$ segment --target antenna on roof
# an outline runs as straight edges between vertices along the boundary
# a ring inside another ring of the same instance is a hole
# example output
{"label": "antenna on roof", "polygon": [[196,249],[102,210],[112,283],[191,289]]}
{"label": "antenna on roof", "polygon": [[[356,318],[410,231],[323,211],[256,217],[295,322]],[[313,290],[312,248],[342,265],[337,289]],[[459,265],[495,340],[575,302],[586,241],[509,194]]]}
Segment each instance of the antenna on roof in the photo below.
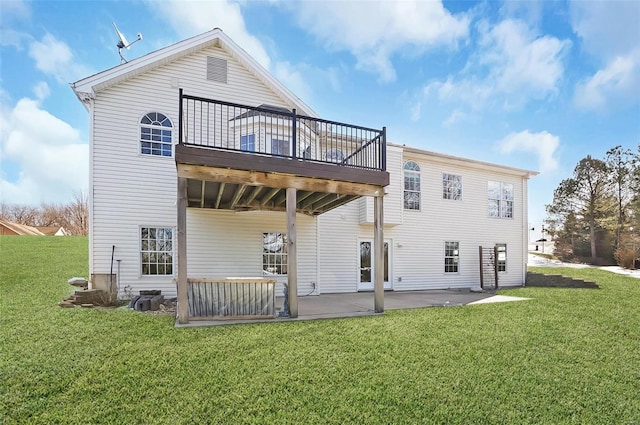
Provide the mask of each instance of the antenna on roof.
{"label": "antenna on roof", "polygon": [[121,52],[123,48],[129,50],[130,46],[138,41],[142,40],[142,34],[140,33],[137,34],[137,39],[130,43],[126,39],[124,35],[120,32],[116,24],[112,23],[115,31],[120,41],[117,43],[118,51],[119,55],[121,59],[121,63],[127,63],[127,60],[123,56]]}

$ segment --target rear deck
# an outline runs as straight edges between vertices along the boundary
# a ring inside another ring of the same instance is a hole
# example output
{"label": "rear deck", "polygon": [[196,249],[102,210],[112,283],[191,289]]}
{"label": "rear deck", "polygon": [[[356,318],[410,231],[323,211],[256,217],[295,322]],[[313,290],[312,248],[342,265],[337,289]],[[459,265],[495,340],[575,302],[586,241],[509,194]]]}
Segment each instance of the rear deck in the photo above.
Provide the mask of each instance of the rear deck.
{"label": "rear deck", "polygon": [[[203,208],[242,211],[264,210],[285,212],[287,216],[287,270],[289,309],[289,318],[298,317],[296,214],[319,215],[364,196],[374,197],[374,250],[378,263],[382,264],[383,246],[383,205],[384,187],[389,184],[389,174],[386,170],[386,128],[375,129],[299,115],[294,110],[268,105],[250,106],[187,95],[180,90],[179,107],[180,111],[179,142],[175,149],[178,194],[177,209],[178,320],[181,325],[190,321],[188,288],[187,253],[187,208]],[[379,313],[383,311],[383,276],[381,267],[375,278],[374,310]]]}

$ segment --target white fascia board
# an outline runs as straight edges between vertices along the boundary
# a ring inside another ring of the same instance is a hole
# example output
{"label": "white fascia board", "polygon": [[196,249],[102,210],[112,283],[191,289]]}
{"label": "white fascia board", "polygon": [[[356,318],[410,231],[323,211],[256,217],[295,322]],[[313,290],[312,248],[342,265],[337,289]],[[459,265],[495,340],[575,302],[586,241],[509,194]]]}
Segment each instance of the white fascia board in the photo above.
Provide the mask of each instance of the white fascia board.
{"label": "white fascia board", "polygon": [[528,179],[539,174],[537,171],[528,170],[481,161],[460,157],[414,148],[402,145],[397,145],[389,144],[389,146],[401,147],[404,152],[424,156],[428,158],[429,160],[441,163],[458,165],[460,166],[473,168],[514,175]]}
{"label": "white fascia board", "polygon": [[89,98],[95,98],[96,93],[120,82],[126,80],[200,50],[212,46],[217,46],[225,50],[268,86],[286,100],[302,114],[318,118],[317,113],[274,77],[245,51],[232,40],[221,30],[221,29],[217,28],[213,30],[187,39],[106,70],[70,84],[80,101],[84,103]]}

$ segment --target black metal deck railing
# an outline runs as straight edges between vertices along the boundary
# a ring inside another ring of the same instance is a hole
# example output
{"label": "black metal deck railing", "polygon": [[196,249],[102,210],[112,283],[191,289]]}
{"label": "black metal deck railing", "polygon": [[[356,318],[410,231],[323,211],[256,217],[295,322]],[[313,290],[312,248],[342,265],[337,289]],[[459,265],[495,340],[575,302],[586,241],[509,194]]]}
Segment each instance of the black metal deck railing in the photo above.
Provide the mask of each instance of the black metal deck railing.
{"label": "black metal deck railing", "polygon": [[290,111],[285,108],[267,105],[255,107],[203,98],[184,94],[180,89],[180,110],[179,143],[192,146],[296,159],[366,169],[386,171],[386,128],[374,129],[299,115],[294,110]]}

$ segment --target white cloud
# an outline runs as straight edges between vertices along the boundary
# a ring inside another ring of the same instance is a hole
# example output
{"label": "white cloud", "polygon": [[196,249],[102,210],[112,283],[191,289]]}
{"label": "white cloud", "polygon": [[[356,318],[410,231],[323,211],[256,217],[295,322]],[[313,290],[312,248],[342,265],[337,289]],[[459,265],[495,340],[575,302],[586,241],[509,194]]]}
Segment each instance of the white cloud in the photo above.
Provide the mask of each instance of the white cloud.
{"label": "white cloud", "polygon": [[16,22],[27,21],[31,18],[31,13],[30,4],[22,0],[0,0],[0,46],[12,46],[18,49],[22,49],[24,44],[31,39],[31,35],[18,31],[13,28]]}
{"label": "white cloud", "polygon": [[219,27],[260,64],[268,70],[271,65],[271,60],[260,40],[248,32],[241,10],[239,2],[223,0],[206,2],[173,0],[160,2],[151,0],[146,0],[151,10],[166,20],[181,37],[190,37]]}
{"label": "white cloud", "polygon": [[91,74],[90,70],[82,64],[75,62],[73,54],[69,46],[65,43],[56,39],[52,34],[46,34],[41,41],[32,41],[29,47],[29,56],[36,61],[36,68],[46,74],[52,75],[61,83],[72,81]]}
{"label": "white cloud", "polygon": [[[88,146],[81,138],[78,130],[41,108],[39,100],[23,98],[13,108],[3,105],[0,113],[2,162],[4,168],[17,167],[19,171],[17,179],[10,179],[4,174],[0,183],[3,201],[10,203],[29,204],[38,204],[42,202],[67,202],[75,191],[86,190],[88,178]],[[34,91],[45,94],[44,86],[40,85]]]}
{"label": "white cloud", "polygon": [[558,162],[555,156],[560,143],[559,138],[545,131],[536,133],[532,133],[528,130],[517,133],[511,133],[499,142],[499,148],[501,153],[508,154],[516,152],[534,153],[538,158],[538,165],[541,172],[551,172],[558,168]]}
{"label": "white cloud", "polygon": [[485,46],[480,62],[491,67],[491,77],[496,82],[498,90],[504,93],[511,93],[525,89],[530,97],[544,97],[557,91],[557,86],[563,76],[564,68],[562,61],[565,52],[571,44],[568,40],[562,41],[554,37],[548,36],[537,37],[522,21],[514,20],[505,20],[483,34],[481,43]]}
{"label": "white cloud", "polygon": [[377,73],[382,81],[393,81],[397,77],[391,59],[392,55],[406,48],[412,48],[412,54],[430,47],[444,45],[453,46],[468,36],[469,17],[461,15],[454,16],[438,1],[405,0],[400,2],[382,1],[367,2],[349,1],[342,2],[338,1],[321,2],[315,1],[296,2],[290,6],[292,12],[297,16],[300,27],[309,32],[325,43],[328,48],[338,50],[348,50],[355,56],[358,68]]}
{"label": "white cloud", "polygon": [[597,57],[604,58],[607,62],[622,54],[626,55],[631,51],[637,49],[640,38],[640,3],[636,0],[621,0],[613,2],[609,0],[592,0],[588,1],[578,0],[569,0],[570,21],[575,33],[582,39],[583,49]]}
{"label": "white cloud", "polygon": [[574,31],[581,39],[583,49],[601,62],[601,68],[576,84],[574,102],[579,108],[603,110],[610,108],[618,109],[640,102],[640,49],[638,45],[640,38],[640,26],[638,22],[640,15],[640,2],[627,0],[614,2],[600,1],[570,1],[570,18]]}
{"label": "white cloud", "polygon": [[452,126],[456,123],[467,118],[467,114],[459,110],[454,110],[448,118],[444,121],[442,125],[446,128],[450,128]]}
{"label": "white cloud", "polygon": [[41,81],[34,86],[33,91],[35,95],[38,100],[42,100],[48,97],[50,93],[50,91],[49,87],[47,83],[43,81]]}
{"label": "white cloud", "polygon": [[410,108],[410,112],[411,120],[415,122],[419,121],[421,117],[421,113],[422,105],[419,101]]}
{"label": "white cloud", "polygon": [[[341,71],[337,68],[333,67],[326,69],[319,68],[306,63],[299,63],[293,64],[287,61],[277,61],[274,66],[273,74],[289,89],[297,96],[307,103],[312,101],[314,91],[324,91],[331,90],[335,92],[340,92],[341,88],[339,75]],[[313,87],[309,84],[313,81]]]}
{"label": "white cloud", "polygon": [[617,107],[626,106],[626,104],[640,101],[640,49],[631,54],[626,56],[620,56],[615,58],[604,68],[596,72],[593,76],[582,81],[577,84],[574,100],[577,106],[586,109],[605,109],[609,103],[615,103]]}
{"label": "white cloud", "polygon": [[[564,58],[571,44],[570,40],[562,40],[547,35],[541,36],[534,32],[522,20],[506,19],[492,27],[485,21],[478,23],[478,49],[469,59],[458,77],[451,75],[445,80],[429,82],[424,88],[424,95],[428,98],[434,97],[441,101],[456,105],[459,110],[462,105],[476,111],[489,107],[499,107],[505,110],[520,108],[533,99],[545,99],[557,95],[564,73]],[[447,126],[456,121],[447,120],[443,125]]]}

